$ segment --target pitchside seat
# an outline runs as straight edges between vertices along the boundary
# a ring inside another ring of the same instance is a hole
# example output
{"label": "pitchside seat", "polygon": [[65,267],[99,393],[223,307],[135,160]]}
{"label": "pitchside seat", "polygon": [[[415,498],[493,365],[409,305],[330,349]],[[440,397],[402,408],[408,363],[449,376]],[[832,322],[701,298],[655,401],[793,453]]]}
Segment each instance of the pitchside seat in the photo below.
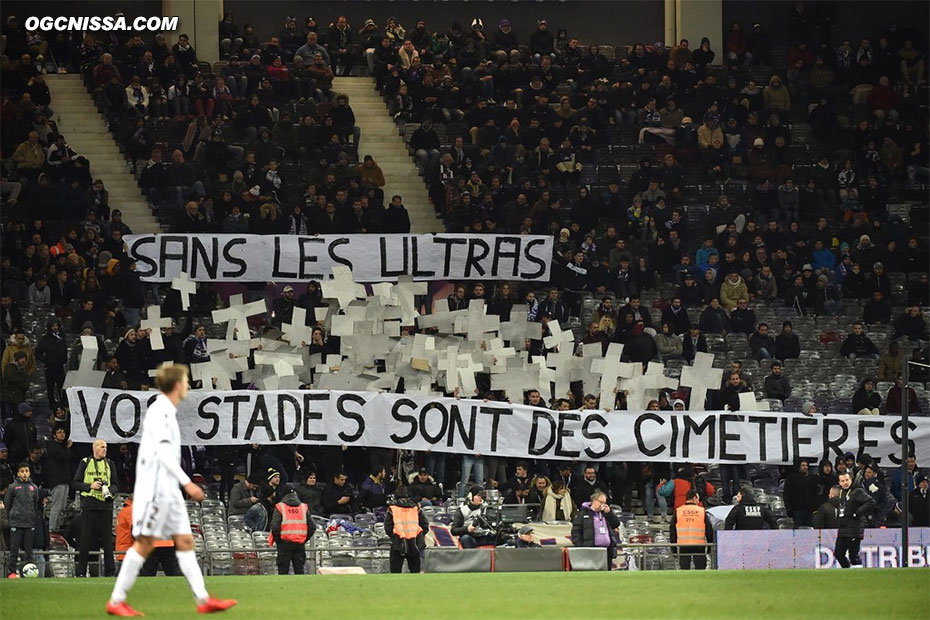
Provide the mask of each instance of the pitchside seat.
{"label": "pitchside seat", "polygon": [[456,549],[441,547],[429,547],[425,551],[424,571],[428,573],[480,573],[493,572],[493,549]]}

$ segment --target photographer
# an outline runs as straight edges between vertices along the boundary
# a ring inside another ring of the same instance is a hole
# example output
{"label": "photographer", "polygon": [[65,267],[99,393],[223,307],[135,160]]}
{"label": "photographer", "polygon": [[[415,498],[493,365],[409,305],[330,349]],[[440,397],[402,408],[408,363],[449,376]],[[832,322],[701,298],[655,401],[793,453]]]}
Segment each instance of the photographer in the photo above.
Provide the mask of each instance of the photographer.
{"label": "photographer", "polygon": [[461,548],[475,548],[479,546],[496,544],[497,534],[492,530],[485,516],[486,507],[484,503],[485,493],[481,487],[475,486],[469,492],[464,503],[454,515],[451,530],[452,535],[460,538]]}
{"label": "photographer", "polygon": [[76,577],[86,577],[88,554],[91,549],[103,548],[104,553],[104,571],[98,571],[98,575],[113,576],[115,572],[113,549],[113,496],[110,490],[116,480],[114,464],[106,457],[107,443],[100,438],[93,442],[93,456],[82,458],[72,481],[72,486],[80,495],[82,525],[79,543],[79,554],[76,569]]}
{"label": "photographer", "polygon": [[613,532],[620,526],[620,520],[616,513],[612,512],[607,502],[607,494],[600,490],[596,490],[591,496],[590,501],[583,503],[572,521],[572,540],[575,547],[603,547],[608,549],[608,570],[612,569],[613,560],[616,554],[616,540]]}

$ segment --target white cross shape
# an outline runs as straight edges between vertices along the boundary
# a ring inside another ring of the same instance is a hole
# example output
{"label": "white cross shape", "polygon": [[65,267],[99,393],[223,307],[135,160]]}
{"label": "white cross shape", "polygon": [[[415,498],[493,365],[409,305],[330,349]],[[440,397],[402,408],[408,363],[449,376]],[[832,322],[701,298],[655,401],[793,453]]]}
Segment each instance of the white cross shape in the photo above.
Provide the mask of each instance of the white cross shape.
{"label": "white cross shape", "polygon": [[332,272],[332,279],[328,280],[324,280],[321,284],[322,293],[324,298],[333,299],[337,299],[339,303],[340,308],[345,309],[355,299],[366,297],[364,286],[355,282],[352,275],[351,269],[343,265],[338,265],[333,267]]}
{"label": "white cross shape", "polygon": [[708,390],[719,390],[723,375],[723,370],[713,368],[714,354],[698,352],[692,365],[682,367],[681,377],[679,382],[681,386],[691,388],[689,411],[704,411],[704,402]]}
{"label": "white cross shape", "polygon": [[250,335],[248,325],[248,316],[263,314],[268,310],[264,299],[244,304],[242,294],[236,294],[229,297],[229,304],[228,308],[212,311],[212,318],[215,323],[227,322],[227,329],[226,340],[250,340]]}
{"label": "white cross shape", "polygon": [[637,411],[645,409],[645,384],[643,377],[642,364],[638,362],[631,364],[631,373],[629,377],[622,378],[620,382],[620,389],[627,392],[626,397],[627,409],[631,411]]}
{"label": "white cross shape", "polygon": [[754,392],[749,391],[747,392],[738,394],[740,410],[743,411],[769,411],[770,409],[769,403],[764,401],[760,402],[756,400]]}
{"label": "white cross shape", "polygon": [[600,401],[600,408],[606,411],[614,409],[616,391],[618,379],[631,377],[633,373],[633,364],[620,361],[624,345],[617,343],[611,343],[604,358],[593,360],[590,372],[601,375],[599,395]]}
{"label": "white cross shape", "polygon": [[557,321],[550,320],[547,324],[551,335],[543,338],[544,346],[548,349],[555,349],[562,350],[562,345],[568,345],[563,348],[570,354],[574,345],[574,336],[571,330],[563,331]]}
{"label": "white cross shape", "polygon": [[298,346],[302,343],[310,343],[312,339],[312,328],[306,326],[306,309],[296,306],[294,306],[291,322],[282,324],[283,332],[282,339],[294,346]]}
{"label": "white cross shape", "polygon": [[185,272],[181,272],[179,276],[172,279],[171,288],[175,290],[178,290],[181,296],[182,310],[186,311],[189,309],[190,301],[190,297],[196,294],[196,283],[190,280]]}
{"label": "white cross shape", "polygon": [[405,326],[414,325],[419,314],[418,310],[415,303],[415,296],[420,295],[424,295],[428,292],[427,282],[414,282],[411,275],[399,276],[397,283],[393,287],[393,291],[392,296],[402,312],[401,319],[401,325]]}
{"label": "white cross shape", "polygon": [[160,307],[157,305],[151,305],[146,308],[147,318],[140,322],[140,328],[145,329],[152,329],[149,337],[152,350],[164,350],[164,345],[161,329],[171,327],[173,321],[168,317],[163,318],[160,314]]}
{"label": "white cross shape", "polygon": [[664,375],[664,365],[658,362],[651,361],[643,377],[643,382],[646,400],[657,399],[659,391],[665,388],[675,390],[678,386],[678,380]]}

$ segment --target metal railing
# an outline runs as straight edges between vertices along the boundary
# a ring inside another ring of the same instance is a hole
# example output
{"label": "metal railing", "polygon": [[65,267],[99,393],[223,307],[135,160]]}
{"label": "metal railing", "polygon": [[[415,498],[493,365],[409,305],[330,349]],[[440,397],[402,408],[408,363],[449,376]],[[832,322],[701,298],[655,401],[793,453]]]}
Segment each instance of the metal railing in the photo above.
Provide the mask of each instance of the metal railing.
{"label": "metal railing", "polygon": [[[697,568],[693,560],[704,558],[706,569],[716,570],[716,546],[712,542],[706,545],[703,553],[689,550],[694,546],[663,542],[648,543],[625,543],[618,545],[615,563],[630,570],[679,570],[684,567],[683,560],[688,559],[692,568]],[[204,575],[216,576],[227,575],[274,574],[276,570],[276,547],[204,548],[197,551]],[[390,545],[383,544],[374,546],[320,546],[312,543],[306,546],[307,561],[305,567],[307,574],[315,574],[320,566],[362,566],[368,572],[380,573],[387,572]],[[74,561],[80,552],[76,550],[41,550],[35,549],[32,556],[45,556],[47,559],[36,562],[52,567],[63,564],[67,567],[65,577],[74,577]],[[88,551],[92,561],[96,559],[98,567],[103,553],[102,549]],[[4,567],[8,560],[8,550],[0,553]],[[55,559],[50,556],[65,556],[65,559]],[[687,551],[680,551],[681,547],[688,547]],[[52,577],[63,577],[54,573]]]}

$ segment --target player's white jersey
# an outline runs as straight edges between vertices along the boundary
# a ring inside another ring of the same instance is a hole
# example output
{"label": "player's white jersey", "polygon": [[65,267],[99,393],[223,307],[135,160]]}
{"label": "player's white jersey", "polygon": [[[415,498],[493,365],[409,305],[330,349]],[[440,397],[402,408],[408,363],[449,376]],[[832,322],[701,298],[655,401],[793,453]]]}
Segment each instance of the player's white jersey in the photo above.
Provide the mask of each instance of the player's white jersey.
{"label": "player's white jersey", "polygon": [[180,468],[181,446],[181,437],[176,415],[177,409],[164,394],[159,394],[154,402],[148,408],[142,420],[142,432],[136,464],[136,477],[134,489],[134,503],[140,503],[165,495],[180,495],[179,485],[185,484],[189,480]]}

